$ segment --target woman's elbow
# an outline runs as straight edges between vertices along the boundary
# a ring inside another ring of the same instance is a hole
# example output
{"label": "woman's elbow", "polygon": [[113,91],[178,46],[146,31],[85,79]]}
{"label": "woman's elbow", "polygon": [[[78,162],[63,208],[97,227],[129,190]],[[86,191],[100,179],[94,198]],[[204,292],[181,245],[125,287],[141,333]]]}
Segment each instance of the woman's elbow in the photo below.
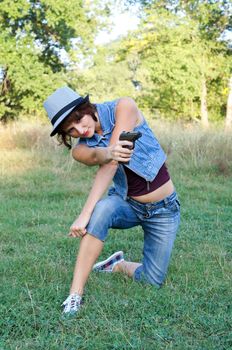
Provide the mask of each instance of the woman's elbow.
{"label": "woman's elbow", "polygon": [[77,161],[79,161],[77,149],[73,148],[72,151],[72,157]]}
{"label": "woman's elbow", "polygon": [[94,151],[93,153],[92,149],[90,153],[88,149],[87,153],[85,149],[80,149],[74,148],[72,151],[72,157],[77,161],[85,165],[89,166],[93,166],[99,164],[95,161],[94,156]]}

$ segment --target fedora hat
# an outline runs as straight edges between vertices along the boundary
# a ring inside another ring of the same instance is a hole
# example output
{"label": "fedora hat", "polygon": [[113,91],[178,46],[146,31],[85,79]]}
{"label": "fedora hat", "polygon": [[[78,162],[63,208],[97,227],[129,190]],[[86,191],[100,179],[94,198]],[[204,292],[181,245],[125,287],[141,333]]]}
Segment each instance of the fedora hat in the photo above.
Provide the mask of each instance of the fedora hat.
{"label": "fedora hat", "polygon": [[54,136],[57,132],[57,128],[72,111],[76,107],[84,103],[89,101],[89,96],[82,97],[70,88],[68,87],[63,87],[58,89],[52,94],[46,100],[43,105],[53,126],[53,130],[49,136]]}

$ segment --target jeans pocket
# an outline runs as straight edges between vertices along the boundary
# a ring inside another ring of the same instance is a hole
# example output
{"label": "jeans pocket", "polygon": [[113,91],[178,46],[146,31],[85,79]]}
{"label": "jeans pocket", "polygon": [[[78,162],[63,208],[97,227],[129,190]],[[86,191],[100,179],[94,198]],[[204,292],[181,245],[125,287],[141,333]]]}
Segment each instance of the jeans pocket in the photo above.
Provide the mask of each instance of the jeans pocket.
{"label": "jeans pocket", "polygon": [[175,199],[175,200],[169,203],[166,207],[166,208],[172,212],[175,212],[176,213],[180,211],[180,203],[178,199]]}

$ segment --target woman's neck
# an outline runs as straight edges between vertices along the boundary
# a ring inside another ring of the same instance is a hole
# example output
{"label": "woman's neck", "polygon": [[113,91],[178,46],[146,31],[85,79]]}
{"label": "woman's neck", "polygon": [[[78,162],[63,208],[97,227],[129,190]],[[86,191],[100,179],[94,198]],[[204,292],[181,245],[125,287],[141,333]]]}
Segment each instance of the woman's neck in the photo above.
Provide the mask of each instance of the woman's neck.
{"label": "woman's neck", "polygon": [[98,113],[95,114],[97,118],[97,121],[95,125],[95,132],[98,134],[102,135],[103,131],[101,127],[100,121],[99,118]]}

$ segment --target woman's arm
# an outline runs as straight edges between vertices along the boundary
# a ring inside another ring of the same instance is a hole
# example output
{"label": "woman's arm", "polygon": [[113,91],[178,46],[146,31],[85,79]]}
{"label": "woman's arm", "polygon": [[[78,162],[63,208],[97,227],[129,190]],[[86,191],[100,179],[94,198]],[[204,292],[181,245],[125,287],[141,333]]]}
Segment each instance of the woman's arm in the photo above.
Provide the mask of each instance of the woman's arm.
{"label": "woman's arm", "polygon": [[86,165],[90,166],[107,164],[113,160],[120,161],[129,161],[131,156],[132,151],[126,148],[120,149],[125,145],[131,146],[131,143],[127,141],[118,141],[118,143],[104,147],[91,148],[83,144],[78,145],[73,148],[72,153],[73,158],[78,161]]}
{"label": "woman's arm", "polygon": [[72,153],[73,158],[78,161],[86,165],[101,165],[106,164],[114,160],[122,162],[129,162],[132,152],[132,151],[121,146],[132,145],[129,141],[119,141],[119,136],[122,131],[132,131],[137,123],[141,122],[141,116],[139,111],[133,99],[129,98],[120,99],[116,108],[116,117],[115,115],[116,122],[110,142],[108,147],[103,147],[91,148],[85,145],[81,144],[73,148]]}
{"label": "woman's arm", "polygon": [[112,163],[100,166],[97,172],[91,189],[87,199],[83,208],[80,214],[71,226],[69,236],[76,237],[83,236],[86,232],[86,227],[89,221],[95,206],[98,201],[103,195],[110,184],[115,173],[117,169],[117,162],[110,162]]}
{"label": "woman's arm", "polygon": [[[98,200],[100,199],[107,189],[112,180],[117,169],[118,163],[118,159],[123,162],[128,161],[128,152],[126,158],[124,155],[125,148],[121,147],[128,141],[119,141],[119,136],[122,131],[132,131],[136,125],[139,119],[139,111],[135,103],[132,99],[124,98],[120,100],[116,109],[116,121],[115,125],[110,142],[109,147],[105,147],[112,149],[112,155],[114,160],[100,166],[95,177],[92,188],[85,204],[80,215],[74,222],[70,229],[69,235],[75,237],[83,236],[86,232],[86,227],[88,223],[94,208]],[[87,162],[90,161],[89,156],[91,154],[85,154],[87,158]],[[102,154],[99,159],[102,160]],[[130,156],[132,154],[130,150]]]}

